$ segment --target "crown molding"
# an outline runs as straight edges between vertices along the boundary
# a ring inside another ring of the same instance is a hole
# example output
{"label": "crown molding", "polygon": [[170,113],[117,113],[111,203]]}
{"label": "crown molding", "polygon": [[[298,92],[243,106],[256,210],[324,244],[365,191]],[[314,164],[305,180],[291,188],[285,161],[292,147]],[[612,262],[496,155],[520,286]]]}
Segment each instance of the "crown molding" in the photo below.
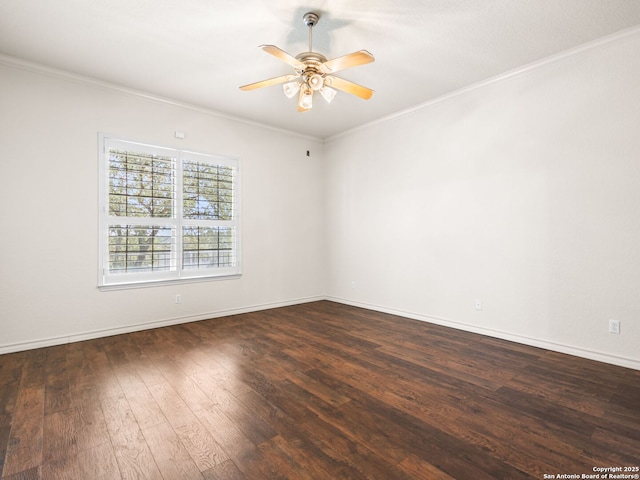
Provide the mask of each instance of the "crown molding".
{"label": "crown molding", "polygon": [[239,117],[226,114],[197,105],[192,104],[134,89],[56,68],[6,55],[0,53],[0,64],[42,75],[89,86],[106,89],[124,94],[183,108],[232,121],[289,135],[318,143],[328,143],[335,140],[372,127],[381,124],[408,116],[443,102],[481,88],[507,80],[511,78],[576,55],[583,52],[591,50],[613,43],[625,40],[640,33],[640,26],[635,26],[580,45],[470,85],[380,118],[360,125],[337,134],[324,138],[308,135]]}
{"label": "crown molding", "polygon": [[189,103],[131,88],[64,70],[29,61],[0,53],[0,64],[10,67],[53,78],[86,86],[108,90],[122,94],[157,102],[190,110],[223,119],[284,134],[319,143],[324,143],[322,138],[303,134],[293,131],[276,127],[271,125],[253,121],[240,117],[226,114],[194,104]]}
{"label": "crown molding", "polygon": [[635,26],[600,38],[563,51],[558,53],[516,68],[481,81],[442,95],[413,106],[363,124],[324,139],[324,144],[335,140],[372,127],[409,116],[443,102],[490,85],[498,83],[554,63],[581,53],[624,40],[635,35],[640,35],[640,26]]}

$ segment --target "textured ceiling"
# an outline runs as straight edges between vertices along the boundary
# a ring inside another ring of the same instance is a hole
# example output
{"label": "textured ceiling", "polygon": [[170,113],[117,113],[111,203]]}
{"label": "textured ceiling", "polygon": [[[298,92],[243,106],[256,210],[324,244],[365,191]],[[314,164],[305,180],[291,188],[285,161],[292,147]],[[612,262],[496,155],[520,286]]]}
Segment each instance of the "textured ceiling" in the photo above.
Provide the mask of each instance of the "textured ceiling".
{"label": "textured ceiling", "polygon": [[[309,0],[305,2],[289,0],[59,0],[1,0],[0,5],[0,54],[63,70],[319,138],[325,138],[596,39],[640,25],[640,0]],[[306,11],[316,11],[322,16],[314,31],[314,50],[332,58],[365,48],[376,57],[375,63],[346,70],[338,75],[376,90],[369,102],[340,92],[330,106],[319,97],[314,99],[314,108],[308,113],[297,113],[295,99],[286,99],[280,85],[243,93],[238,86],[291,72],[291,67],[256,48],[262,44],[273,44],[294,55],[307,50],[308,32],[301,18]]]}

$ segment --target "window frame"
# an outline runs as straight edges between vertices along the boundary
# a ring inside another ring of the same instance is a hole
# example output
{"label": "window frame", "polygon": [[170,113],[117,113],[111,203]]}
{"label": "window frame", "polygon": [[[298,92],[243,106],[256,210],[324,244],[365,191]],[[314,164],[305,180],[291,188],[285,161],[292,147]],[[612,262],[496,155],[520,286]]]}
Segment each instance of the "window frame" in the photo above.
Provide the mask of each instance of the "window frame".
{"label": "window frame", "polygon": [[[98,137],[99,163],[99,226],[98,289],[131,288],[169,284],[238,278],[241,274],[241,247],[240,198],[241,172],[239,159],[234,157],[215,155],[169,147],[164,147],[99,133]],[[173,183],[174,194],[173,203],[173,215],[168,217],[132,217],[112,215],[109,210],[110,161],[108,152],[112,148],[137,149],[141,152],[171,157],[174,162],[175,173]],[[171,244],[170,266],[168,270],[127,273],[109,273],[110,252],[109,247],[109,234],[111,226],[117,225],[126,226],[170,227],[173,234]],[[185,218],[183,207],[183,164],[186,160],[230,167],[234,168],[232,216],[231,220],[191,219]],[[233,251],[235,255],[235,263],[231,266],[187,269],[183,268],[184,249],[183,242],[183,229],[189,227],[206,227],[211,228],[230,227],[235,231]]]}

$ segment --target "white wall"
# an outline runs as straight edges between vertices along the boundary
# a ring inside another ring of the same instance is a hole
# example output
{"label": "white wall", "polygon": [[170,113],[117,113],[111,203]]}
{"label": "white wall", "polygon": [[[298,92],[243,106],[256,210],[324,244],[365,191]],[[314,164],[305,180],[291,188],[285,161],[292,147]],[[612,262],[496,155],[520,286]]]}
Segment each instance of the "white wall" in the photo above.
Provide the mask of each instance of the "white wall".
{"label": "white wall", "polygon": [[[149,326],[176,322],[321,298],[325,292],[323,230],[322,146],[320,142],[194,110],[59,76],[17,68],[13,65],[0,65],[0,199],[2,204],[0,246],[0,353]],[[98,241],[98,166],[97,147],[98,131],[164,146],[176,146],[195,151],[239,157],[242,176],[242,232],[243,274],[240,279],[102,292],[97,289]],[[173,134],[177,129],[186,132],[185,140],[177,140]],[[182,294],[182,304],[174,304],[175,294]]]}
{"label": "white wall", "polygon": [[[423,319],[640,369],[640,116],[640,32],[635,32],[473,88],[388,120],[360,128],[327,142],[327,221],[329,297],[339,301]],[[621,335],[608,334],[608,319],[621,320]],[[483,301],[482,311],[474,310],[475,298]]]}
{"label": "white wall", "polygon": [[[2,203],[0,247],[0,353],[141,328],[323,298],[396,313],[640,369],[640,88],[640,33],[634,33],[555,60],[329,140],[325,143],[94,85],[0,63],[0,199]],[[158,144],[241,158],[244,274],[241,279],[103,292],[97,290],[97,131]],[[620,336],[606,333],[609,317],[622,321]],[[174,139],[175,129],[187,132],[184,140]],[[483,311],[474,310],[474,299],[482,299]],[[176,292],[183,296],[183,304],[173,304]]]}

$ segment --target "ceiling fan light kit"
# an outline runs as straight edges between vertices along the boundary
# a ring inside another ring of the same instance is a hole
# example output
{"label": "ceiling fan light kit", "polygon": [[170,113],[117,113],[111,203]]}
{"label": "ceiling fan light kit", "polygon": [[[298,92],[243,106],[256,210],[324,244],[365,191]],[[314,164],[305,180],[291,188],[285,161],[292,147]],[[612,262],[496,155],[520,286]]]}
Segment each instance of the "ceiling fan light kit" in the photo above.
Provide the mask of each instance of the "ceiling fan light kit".
{"label": "ceiling fan light kit", "polygon": [[294,68],[294,74],[277,77],[239,87],[243,92],[278,84],[283,84],[283,91],[288,98],[292,98],[298,93],[298,111],[305,112],[311,110],[313,103],[313,93],[318,91],[328,104],[333,100],[339,90],[367,100],[372,96],[373,90],[333,75],[333,73],[349,68],[370,63],[375,60],[372,54],[365,50],[361,50],[344,56],[329,60],[319,53],[312,51],[312,28],[318,23],[319,15],[313,12],[309,12],[302,16],[305,24],[309,29],[309,51],[293,56],[273,45],[260,45],[263,50],[288,64]]}

